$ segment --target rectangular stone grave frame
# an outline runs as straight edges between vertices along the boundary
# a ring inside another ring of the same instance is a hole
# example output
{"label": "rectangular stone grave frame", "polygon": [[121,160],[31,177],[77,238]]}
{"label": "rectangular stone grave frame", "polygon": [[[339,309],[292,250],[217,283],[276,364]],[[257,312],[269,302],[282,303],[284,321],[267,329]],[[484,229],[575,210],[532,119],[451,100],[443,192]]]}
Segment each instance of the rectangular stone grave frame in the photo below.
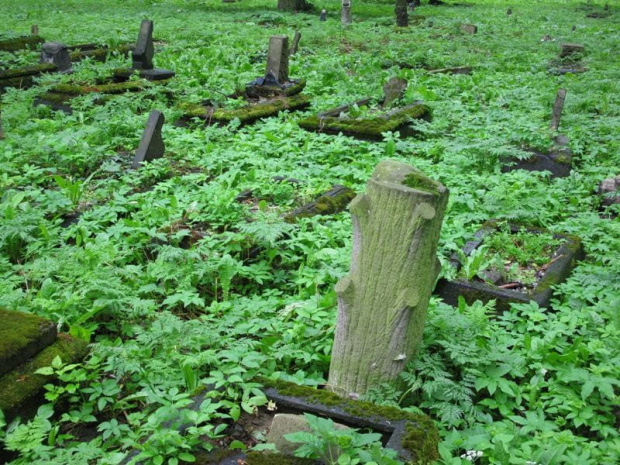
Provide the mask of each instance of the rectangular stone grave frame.
{"label": "rectangular stone grave frame", "polygon": [[[487,283],[459,280],[448,281],[442,278],[438,281],[434,293],[443,299],[445,303],[454,306],[458,306],[458,299],[461,295],[469,305],[476,300],[486,302],[496,299],[496,312],[500,314],[509,310],[511,303],[525,303],[533,301],[543,308],[548,308],[554,291],[550,288],[566,280],[572,269],[576,266],[576,262],[584,258],[584,253],[580,239],[575,236],[556,233],[553,237],[566,240],[556,251],[556,258],[550,258],[550,263],[543,276],[532,292],[528,294],[508,289],[503,289]],[[498,220],[490,220],[479,230],[474,235],[474,239],[464,246],[463,251],[467,257],[483,243],[485,238],[495,231],[498,227]],[[541,228],[514,223],[510,223],[511,231],[516,232],[523,228],[532,233],[549,231]],[[450,264],[458,270],[462,267],[456,254],[450,258]]]}

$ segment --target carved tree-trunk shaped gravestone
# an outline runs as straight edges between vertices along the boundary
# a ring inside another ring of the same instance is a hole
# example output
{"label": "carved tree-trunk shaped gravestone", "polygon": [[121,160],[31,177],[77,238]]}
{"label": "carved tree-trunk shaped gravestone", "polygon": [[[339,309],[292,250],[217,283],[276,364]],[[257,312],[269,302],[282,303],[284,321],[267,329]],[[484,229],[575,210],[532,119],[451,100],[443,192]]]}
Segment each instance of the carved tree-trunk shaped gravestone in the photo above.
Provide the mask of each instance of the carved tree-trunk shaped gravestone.
{"label": "carved tree-trunk shaped gravestone", "polygon": [[566,95],[566,89],[559,89],[556,96],[555,102],[553,106],[552,117],[552,121],[549,127],[556,132],[558,130],[562,114],[565,99]]}
{"label": "carved tree-trunk shaped gravestone", "polygon": [[282,35],[271,36],[269,43],[267,64],[266,71],[266,79],[269,80],[270,76],[279,84],[284,84],[289,80],[288,71],[289,59],[288,40],[288,36]]}
{"label": "carved tree-trunk shaped gravestone", "polygon": [[351,0],[342,0],[341,19],[341,23],[344,25],[348,25],[352,24],[352,23]]}
{"label": "carved tree-trunk shaped gravestone", "polygon": [[150,161],[163,156],[165,149],[161,131],[166,117],[160,112],[154,109],[150,115],[140,143],[133,160],[132,166],[133,170],[139,168],[143,162]]}
{"label": "carved tree-trunk shaped gravestone", "polygon": [[407,4],[407,0],[395,0],[395,4],[396,22],[398,27],[408,27],[408,19]]}
{"label": "carved tree-trunk shaped gravestone", "polygon": [[367,185],[367,194],[358,195],[349,205],[353,221],[353,247],[350,273],[337,283],[338,305],[337,323],[328,382],[336,392],[342,395],[365,394],[370,387],[395,379],[414,355],[420,344],[431,292],[439,270],[436,252],[441,226],[448,199],[448,190],[441,184],[426,177],[423,173],[411,166],[394,160],[386,160],[379,163]]}

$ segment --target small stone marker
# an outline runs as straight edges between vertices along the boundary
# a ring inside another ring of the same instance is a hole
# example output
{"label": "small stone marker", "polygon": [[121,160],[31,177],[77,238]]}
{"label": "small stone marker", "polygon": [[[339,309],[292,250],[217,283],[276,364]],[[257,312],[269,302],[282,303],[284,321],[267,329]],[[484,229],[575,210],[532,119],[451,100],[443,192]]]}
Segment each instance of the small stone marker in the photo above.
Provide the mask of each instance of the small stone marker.
{"label": "small stone marker", "polygon": [[461,24],[460,28],[462,32],[468,34],[472,34],[472,35],[477,33],[477,26],[472,24]]}
{"label": "small stone marker", "polygon": [[620,174],[618,176],[606,179],[602,181],[599,185],[598,189],[598,193],[603,196],[602,205],[605,206],[610,206],[616,204],[620,204]]}
{"label": "small stone marker", "polygon": [[408,2],[409,11],[413,13],[415,10],[415,6],[414,2],[410,2],[409,4]]}
{"label": "small stone marker", "polygon": [[4,132],[2,124],[1,107],[0,105],[0,139],[4,139]]}
{"label": "small stone marker", "polygon": [[506,14],[508,15],[506,16],[511,16],[512,14],[512,10],[509,8],[508,7]]}
{"label": "small stone marker", "polygon": [[560,57],[567,57],[576,54],[584,52],[585,48],[583,44],[563,43],[565,44],[561,44],[561,48]]}
{"label": "small stone marker", "polygon": [[566,89],[559,89],[557,93],[555,101],[553,107],[552,116],[552,120],[550,126],[550,130],[557,131],[559,126],[564,104],[565,99],[566,95]]}
{"label": "small stone marker", "polygon": [[39,30],[38,25],[32,25],[31,28],[31,35],[36,36],[40,35],[39,34]]}
{"label": "small stone marker", "polygon": [[[310,433],[311,429],[303,415],[289,414],[276,414],[273,419],[271,427],[266,439],[267,443],[275,444],[278,451],[285,455],[294,455],[294,452],[302,445],[298,443],[293,443],[284,438],[284,435],[297,432],[303,432]],[[346,426],[338,423],[334,423],[334,429],[339,430],[350,429]],[[332,450],[334,456],[338,457],[339,451]]]}
{"label": "small stone marker", "polygon": [[609,10],[609,4],[606,3],[604,6],[604,10],[607,11]]}
{"label": "small stone marker", "polygon": [[273,79],[275,79],[278,84],[283,84],[289,81],[288,70],[289,55],[288,44],[288,37],[284,35],[271,36],[269,44],[266,73],[266,79],[268,79],[270,74]]}
{"label": "small stone marker", "polygon": [[402,99],[404,95],[407,88],[407,80],[403,79],[404,78],[393,77],[383,86],[384,98],[383,105],[382,103],[383,108],[387,108],[391,106],[395,101]]}
{"label": "small stone marker", "polygon": [[45,42],[41,47],[40,63],[50,63],[55,65],[60,72],[70,72],[72,67],[71,59],[68,47],[64,44],[57,42]]}
{"label": "small stone marker", "polygon": [[153,21],[147,20],[142,20],[138,37],[134,51],[132,53],[132,67],[135,69],[153,69],[153,64],[154,46],[152,37],[153,31]]}
{"label": "small stone marker", "polygon": [[159,111],[153,110],[150,115],[140,143],[133,160],[132,167],[134,169],[138,169],[143,162],[150,161],[162,157],[164,153],[165,147],[162,137],[162,127],[165,121],[164,115]]}
{"label": "small stone marker", "polygon": [[326,18],[327,14],[326,9],[323,9],[321,12],[320,17],[320,21],[326,21]]}
{"label": "small stone marker", "polygon": [[344,25],[348,25],[352,24],[352,23],[351,0],[342,0],[341,15],[341,24]]}
{"label": "small stone marker", "polygon": [[577,28],[576,25],[573,25],[571,29],[571,32],[575,32]]}
{"label": "small stone marker", "polygon": [[300,31],[295,31],[294,38],[293,38],[291,50],[290,54],[292,55],[296,53],[297,53],[301,36],[301,35]]}

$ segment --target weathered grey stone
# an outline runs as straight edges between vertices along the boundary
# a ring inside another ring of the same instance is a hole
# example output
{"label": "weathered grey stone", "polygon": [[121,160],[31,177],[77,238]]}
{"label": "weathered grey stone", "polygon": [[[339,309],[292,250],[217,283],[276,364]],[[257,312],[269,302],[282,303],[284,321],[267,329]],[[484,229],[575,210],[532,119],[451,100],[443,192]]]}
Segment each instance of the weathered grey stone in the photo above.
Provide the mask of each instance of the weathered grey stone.
{"label": "weathered grey stone", "polygon": [[407,0],[396,0],[395,5],[396,25],[399,27],[408,27],[409,23],[408,23]]}
{"label": "weathered grey stone", "polygon": [[162,137],[161,129],[165,121],[164,114],[156,110],[153,110],[150,115],[143,135],[132,164],[132,168],[137,169],[144,162],[153,160],[162,157],[164,153],[165,147]]}
{"label": "weathered grey stone", "polygon": [[472,24],[461,24],[460,29],[463,33],[469,34],[473,34],[472,35],[477,33],[477,26]]}
{"label": "weathered grey stone", "polygon": [[407,88],[407,80],[403,79],[404,78],[392,77],[383,87],[384,96],[383,107],[386,108],[390,107],[395,101],[402,99],[404,95]]}
{"label": "weathered grey stone", "polygon": [[68,48],[65,44],[57,42],[45,42],[41,47],[40,63],[47,63],[54,64],[60,72],[67,72],[71,71],[72,66],[70,54]]}
{"label": "weathered grey stone", "polygon": [[270,37],[267,62],[266,75],[267,79],[271,75],[278,84],[284,84],[289,80],[288,73],[289,52],[288,47],[288,37],[284,35],[278,35]]}
{"label": "weathered grey stone", "polygon": [[563,57],[562,58],[574,55],[574,54],[583,53],[585,49],[584,45],[580,44],[568,43],[563,43],[565,44],[561,44],[561,48],[560,57]]}
{"label": "weathered grey stone", "polygon": [[301,36],[301,35],[300,31],[295,31],[295,32],[290,53],[292,55],[296,53],[297,53]]}
{"label": "weathered grey stone", "polygon": [[31,35],[36,36],[40,35],[39,34],[39,29],[38,25],[32,25],[31,28]]}
{"label": "weathered grey stone", "polygon": [[620,174],[618,176],[606,179],[602,181],[599,185],[598,191],[600,195],[604,196],[602,202],[602,206],[609,206],[615,204],[620,204]]}
{"label": "weathered grey stone", "polygon": [[153,33],[153,21],[147,20],[143,20],[141,24],[139,33],[135,48],[132,54],[132,67],[135,69],[145,69],[143,70],[153,69],[153,65],[154,47],[152,35]]}
{"label": "weathered grey stone", "polygon": [[[303,415],[287,414],[276,414],[273,419],[272,425],[267,438],[267,443],[275,444],[278,451],[284,454],[291,455],[299,448],[301,444],[293,443],[285,439],[284,435],[297,432],[311,432],[311,429]],[[349,429],[346,425],[334,423],[334,428],[337,430]],[[338,451],[334,450],[334,455],[338,457]]]}
{"label": "weathered grey stone", "polygon": [[512,10],[509,8],[508,8],[506,13],[508,17],[509,16],[512,15]]}
{"label": "weathered grey stone", "polygon": [[351,0],[342,0],[341,15],[341,23],[344,25],[348,25],[352,24],[352,23]]}
{"label": "weathered grey stone", "polygon": [[567,91],[564,89],[559,89],[557,93],[552,112],[552,120],[550,125],[550,129],[554,131],[558,130],[561,118]]}
{"label": "weathered grey stone", "polygon": [[325,9],[324,8],[321,12],[320,17],[320,21],[326,21],[327,13]]}

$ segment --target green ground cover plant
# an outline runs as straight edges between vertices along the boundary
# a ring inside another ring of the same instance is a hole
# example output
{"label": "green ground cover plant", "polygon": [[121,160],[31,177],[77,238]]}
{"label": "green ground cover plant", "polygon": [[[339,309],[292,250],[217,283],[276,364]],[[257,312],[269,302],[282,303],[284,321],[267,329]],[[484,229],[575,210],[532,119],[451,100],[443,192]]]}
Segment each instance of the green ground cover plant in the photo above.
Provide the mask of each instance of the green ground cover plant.
{"label": "green ground cover plant", "polygon": [[[351,254],[351,223],[349,213],[303,218],[290,225],[281,216],[341,183],[360,193],[375,165],[386,157],[408,162],[448,187],[451,193],[438,250],[444,264],[490,218],[518,221],[581,237],[588,255],[556,290],[550,309],[519,303],[494,318],[493,303],[451,306],[432,298],[420,356],[404,371],[400,385],[381,386],[368,394],[371,401],[429,414],[441,429],[440,464],[616,464],[620,453],[620,221],[598,210],[597,184],[620,167],[620,74],[616,59],[620,44],[620,7],[609,1],[609,17],[593,18],[586,15],[604,11],[602,0],[525,1],[469,0],[470,6],[422,4],[415,12],[426,17],[407,28],[396,28],[392,1],[353,3],[354,24],[341,27],[338,0],[314,2],[331,13],[325,23],[314,13],[290,14],[277,11],[275,0],[223,3],[218,0],[13,2],[1,0],[2,33],[17,37],[37,23],[42,37],[72,44],[94,42],[115,45],[134,42],[141,19],[155,20],[156,66],[177,72],[163,93],[156,87],[120,95],[98,106],[98,93],[75,97],[71,116],[32,104],[37,95],[61,83],[91,84],[130,64],[130,58],[113,54],[105,64],[86,59],[74,65],[74,75],[43,75],[30,90],[10,88],[1,96],[4,138],[0,143],[0,307],[50,317],[60,328],[91,343],[91,355],[80,365],[52,362],[46,402],[34,418],[0,423],[0,443],[15,454],[11,464],[50,463],[192,462],[201,450],[236,447],[233,423],[267,405],[258,376],[316,386],[326,380],[336,313],[335,282],[347,273]],[[134,171],[129,169],[150,109],[161,109],[170,123],[183,117],[177,102],[218,101],[264,73],[268,37],[279,34],[291,35],[301,29],[300,50],[290,59],[290,75],[308,81],[303,93],[313,97],[309,110],[283,113],[242,128],[238,119],[221,126],[164,126],[165,156]],[[382,86],[394,75],[409,80],[403,104],[421,100],[431,108],[433,119],[412,121],[417,137],[402,139],[390,131],[374,142],[303,131],[296,122],[321,111],[381,93]],[[553,179],[545,172],[501,172],[502,158],[526,158],[530,150],[548,151],[556,134],[548,128],[557,88],[568,89],[560,131],[569,137],[574,169],[568,177]],[[583,43],[585,73],[558,75],[547,72],[562,42]],[[16,67],[38,60],[36,52],[0,52],[0,69]],[[472,75],[431,74],[426,70],[471,65]],[[462,22],[479,26],[475,36],[459,32]],[[63,226],[67,214],[82,212],[76,222]],[[237,194],[251,189],[253,198],[238,203]],[[272,181],[274,176],[298,179],[299,184]],[[193,398],[204,395],[197,408]]]}

